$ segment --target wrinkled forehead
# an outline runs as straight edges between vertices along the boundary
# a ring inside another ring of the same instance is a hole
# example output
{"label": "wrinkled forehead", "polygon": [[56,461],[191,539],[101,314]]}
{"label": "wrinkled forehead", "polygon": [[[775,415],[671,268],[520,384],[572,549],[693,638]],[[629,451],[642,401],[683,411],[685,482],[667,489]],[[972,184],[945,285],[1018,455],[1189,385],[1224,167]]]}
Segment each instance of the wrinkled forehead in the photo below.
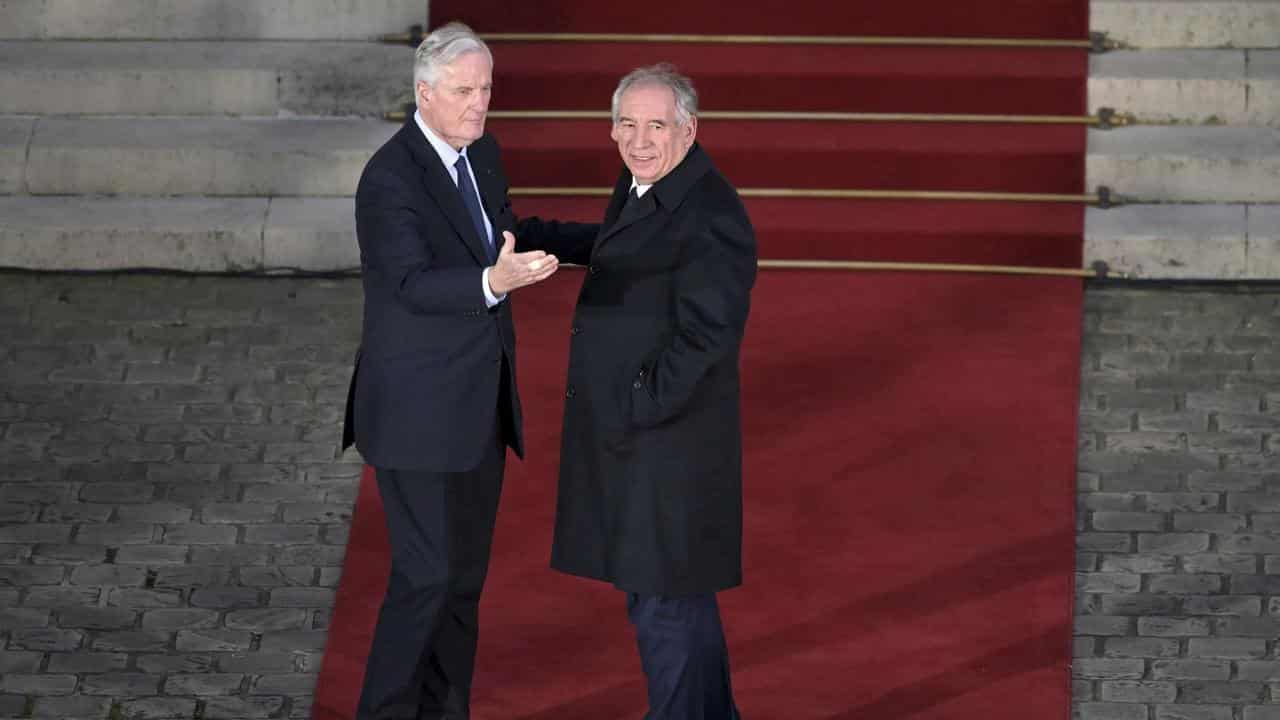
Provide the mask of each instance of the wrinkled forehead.
{"label": "wrinkled forehead", "polygon": [[619,101],[619,117],[642,122],[654,120],[661,120],[673,124],[677,117],[675,92],[669,87],[660,83],[646,83],[630,87],[624,92]]}

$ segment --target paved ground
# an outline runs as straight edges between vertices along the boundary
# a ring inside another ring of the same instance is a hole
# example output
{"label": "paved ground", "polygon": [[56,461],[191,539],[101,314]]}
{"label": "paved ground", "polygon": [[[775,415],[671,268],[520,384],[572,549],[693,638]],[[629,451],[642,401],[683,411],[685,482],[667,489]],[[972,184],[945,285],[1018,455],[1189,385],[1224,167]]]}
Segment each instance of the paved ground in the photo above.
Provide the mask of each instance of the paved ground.
{"label": "paved ground", "polygon": [[[360,467],[357,456],[337,453],[342,407],[360,325],[358,280],[0,274],[0,718],[306,718],[319,665]],[[1086,295],[1082,368],[1074,714],[1082,720],[1274,720],[1280,717],[1280,395],[1280,286],[1094,287]]]}
{"label": "paved ground", "polygon": [[338,456],[341,411],[359,329],[360,288],[355,280],[0,275],[0,631],[0,715],[73,718],[162,717],[214,718],[307,717],[340,568],[358,471],[358,458]]}

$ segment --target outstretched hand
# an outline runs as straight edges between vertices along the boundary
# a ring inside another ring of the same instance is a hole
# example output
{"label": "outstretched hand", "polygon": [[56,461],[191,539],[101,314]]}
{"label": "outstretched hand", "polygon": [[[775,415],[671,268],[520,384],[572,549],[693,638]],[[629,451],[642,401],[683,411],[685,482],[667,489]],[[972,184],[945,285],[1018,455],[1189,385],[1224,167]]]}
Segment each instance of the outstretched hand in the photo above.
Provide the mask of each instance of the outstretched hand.
{"label": "outstretched hand", "polygon": [[509,231],[503,231],[504,241],[496,261],[489,271],[488,280],[492,292],[496,295],[505,295],[513,290],[540,282],[551,276],[558,268],[558,259],[540,250],[521,253],[514,252],[515,244],[515,236]]}

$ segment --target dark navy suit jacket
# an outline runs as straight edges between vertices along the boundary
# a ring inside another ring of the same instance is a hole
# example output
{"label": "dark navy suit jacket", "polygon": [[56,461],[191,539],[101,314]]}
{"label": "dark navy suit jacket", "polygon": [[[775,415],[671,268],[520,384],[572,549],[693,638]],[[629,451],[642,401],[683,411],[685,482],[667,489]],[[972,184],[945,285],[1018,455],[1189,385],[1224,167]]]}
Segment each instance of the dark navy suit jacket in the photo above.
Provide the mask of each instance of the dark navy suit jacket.
{"label": "dark navy suit jacket", "polygon": [[[520,404],[515,380],[516,350],[510,298],[488,309],[481,284],[481,272],[489,263],[484,243],[471,222],[448,170],[412,118],[372,156],[361,177],[356,194],[356,216],[364,293],[363,334],[348,397],[343,443],[344,449],[354,442],[367,463],[380,468],[457,472],[473,469],[479,462],[501,412],[508,412],[514,426],[507,443],[523,458]],[[497,143],[487,134],[466,149],[498,246],[506,229],[539,245],[591,244],[599,225],[517,220],[511,207]],[[509,407],[499,408],[500,388],[505,376]]]}

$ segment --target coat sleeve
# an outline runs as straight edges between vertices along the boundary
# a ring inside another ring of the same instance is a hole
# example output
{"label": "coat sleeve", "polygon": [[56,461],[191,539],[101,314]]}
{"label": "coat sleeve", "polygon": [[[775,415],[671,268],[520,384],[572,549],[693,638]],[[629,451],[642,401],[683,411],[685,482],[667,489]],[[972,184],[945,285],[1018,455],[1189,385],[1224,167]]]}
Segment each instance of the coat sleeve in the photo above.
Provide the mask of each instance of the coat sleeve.
{"label": "coat sleeve", "polygon": [[632,422],[638,427],[652,427],[678,416],[685,411],[703,378],[722,361],[736,355],[743,336],[749,309],[750,291],[755,279],[757,254],[753,231],[744,209],[734,196],[733,207],[711,215],[688,245],[688,249],[676,272],[675,287],[675,330],[662,345],[652,351],[632,380]]}
{"label": "coat sleeve", "polygon": [[454,314],[471,311],[482,311],[487,307],[481,285],[482,267],[436,267],[432,241],[427,235],[430,224],[422,215],[425,209],[420,198],[416,203],[402,179],[390,174],[363,176],[356,197],[357,234],[362,254],[363,270],[384,278],[393,287],[396,299],[414,312],[421,314]]}
{"label": "coat sleeve", "polygon": [[600,225],[596,224],[550,221],[545,221],[535,216],[519,220],[516,225],[517,251],[542,250],[555,256],[562,262],[584,265],[588,264],[595,239],[598,234]]}
{"label": "coat sleeve", "polygon": [[500,220],[495,226],[496,239],[501,247],[501,230],[511,230],[516,238],[516,252],[539,250],[558,256],[559,261],[578,264],[587,264],[600,224],[544,220],[538,217],[517,218],[510,202],[508,182],[498,159],[500,150],[497,140],[492,135],[486,135],[470,147],[474,158],[495,172],[502,188],[501,209],[494,216]]}

